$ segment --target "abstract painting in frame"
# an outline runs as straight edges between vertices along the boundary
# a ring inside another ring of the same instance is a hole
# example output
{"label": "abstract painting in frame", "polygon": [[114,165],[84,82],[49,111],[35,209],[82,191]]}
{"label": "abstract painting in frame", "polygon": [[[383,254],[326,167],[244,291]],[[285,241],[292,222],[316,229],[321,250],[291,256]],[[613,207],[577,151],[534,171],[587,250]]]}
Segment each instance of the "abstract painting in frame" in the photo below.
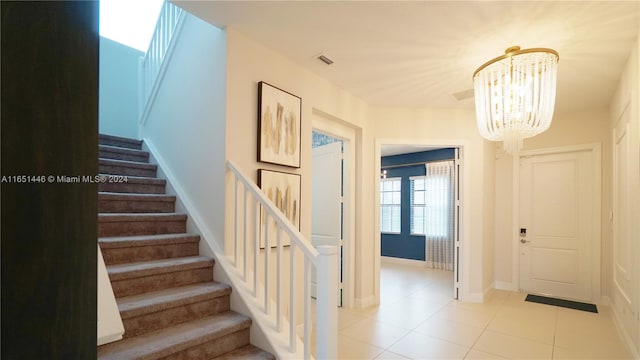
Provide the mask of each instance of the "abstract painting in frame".
{"label": "abstract painting in frame", "polygon": [[301,98],[264,82],[258,82],[258,161],[298,168],[300,167],[301,121]]}
{"label": "abstract painting in frame", "polygon": [[[258,176],[258,185],[266,195],[273,203],[291,222],[296,229],[300,230],[300,209],[301,187],[301,175],[261,169],[259,169]],[[277,246],[276,221],[271,217],[269,217],[269,243],[271,248]],[[263,210],[261,222],[261,228],[260,247],[265,248],[265,233],[266,217]],[[290,245],[290,240],[284,231],[282,234],[283,245]]]}

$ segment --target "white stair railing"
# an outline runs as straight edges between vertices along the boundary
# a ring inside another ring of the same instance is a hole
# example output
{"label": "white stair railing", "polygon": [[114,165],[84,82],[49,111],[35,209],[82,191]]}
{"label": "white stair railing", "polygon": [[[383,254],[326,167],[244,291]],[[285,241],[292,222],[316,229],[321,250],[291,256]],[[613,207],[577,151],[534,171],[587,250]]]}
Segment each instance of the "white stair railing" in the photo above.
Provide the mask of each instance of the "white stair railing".
{"label": "white stair railing", "polygon": [[[271,340],[271,345],[278,349],[280,358],[313,358],[311,338],[315,331],[315,359],[337,359],[337,311],[338,251],[336,246],[322,246],[315,249],[310,243],[252,181],[248,179],[229,161],[226,166],[233,176],[234,188],[234,204],[233,251],[227,258],[232,265],[237,278],[234,284],[240,283],[243,288],[239,292],[250,297],[249,302],[255,304],[254,310],[261,313],[253,320],[267,322],[260,324]],[[313,266],[316,270],[317,300],[311,298],[311,277]],[[296,326],[301,320],[303,349],[298,348],[299,339]],[[315,302],[315,323],[312,318],[312,308]],[[305,269],[299,277],[300,269]]]}
{"label": "white stair railing", "polygon": [[177,35],[184,21],[185,13],[181,8],[174,5],[166,0],[163,5],[151,39],[149,47],[146,53],[140,62],[139,82],[140,86],[141,124],[143,125],[148,117],[148,113],[157,93],[159,81],[156,80],[162,77],[166,68],[167,59],[170,57],[174,47],[176,34]]}

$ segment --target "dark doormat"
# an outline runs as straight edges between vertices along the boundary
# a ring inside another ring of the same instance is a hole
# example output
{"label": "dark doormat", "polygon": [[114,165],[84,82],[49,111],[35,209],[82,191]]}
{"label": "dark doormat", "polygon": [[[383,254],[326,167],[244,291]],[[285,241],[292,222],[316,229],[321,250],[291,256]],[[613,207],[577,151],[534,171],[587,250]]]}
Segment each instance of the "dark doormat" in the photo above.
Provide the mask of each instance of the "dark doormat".
{"label": "dark doormat", "polygon": [[587,303],[573,301],[561,299],[547,297],[529,294],[525,297],[525,301],[550,305],[568,308],[572,309],[585,311],[594,313],[598,313],[596,305]]}

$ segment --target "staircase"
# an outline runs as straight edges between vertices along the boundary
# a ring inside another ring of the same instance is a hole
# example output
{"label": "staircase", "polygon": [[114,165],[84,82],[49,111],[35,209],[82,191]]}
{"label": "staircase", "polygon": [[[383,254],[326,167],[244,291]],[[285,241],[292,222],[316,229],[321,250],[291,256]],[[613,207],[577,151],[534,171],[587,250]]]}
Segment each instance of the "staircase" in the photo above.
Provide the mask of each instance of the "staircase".
{"label": "staircase", "polygon": [[149,153],[142,150],[142,141],[100,134],[99,169],[101,175],[114,175],[99,185],[99,242],[125,329],[124,339],[98,347],[98,359],[276,359],[272,355],[250,344],[249,335],[251,319],[230,310],[230,286],[213,281],[214,260],[199,255],[199,236],[186,233],[187,215],[174,212],[176,197],[165,195],[165,180],[155,178],[157,166],[149,163]]}

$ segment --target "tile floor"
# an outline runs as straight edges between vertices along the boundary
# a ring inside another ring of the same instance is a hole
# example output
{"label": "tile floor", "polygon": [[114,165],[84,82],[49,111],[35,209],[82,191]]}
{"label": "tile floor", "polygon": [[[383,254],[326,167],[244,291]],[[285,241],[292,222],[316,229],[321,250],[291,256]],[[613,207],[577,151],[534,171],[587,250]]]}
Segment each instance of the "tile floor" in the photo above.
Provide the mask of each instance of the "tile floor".
{"label": "tile floor", "polygon": [[340,359],[632,359],[616,329],[609,307],[598,306],[599,314],[561,308],[523,301],[526,294],[495,290],[484,304],[464,303],[453,300],[452,272],[448,272],[383,262],[381,273],[381,305],[364,309],[339,309],[339,327],[338,350]]}

